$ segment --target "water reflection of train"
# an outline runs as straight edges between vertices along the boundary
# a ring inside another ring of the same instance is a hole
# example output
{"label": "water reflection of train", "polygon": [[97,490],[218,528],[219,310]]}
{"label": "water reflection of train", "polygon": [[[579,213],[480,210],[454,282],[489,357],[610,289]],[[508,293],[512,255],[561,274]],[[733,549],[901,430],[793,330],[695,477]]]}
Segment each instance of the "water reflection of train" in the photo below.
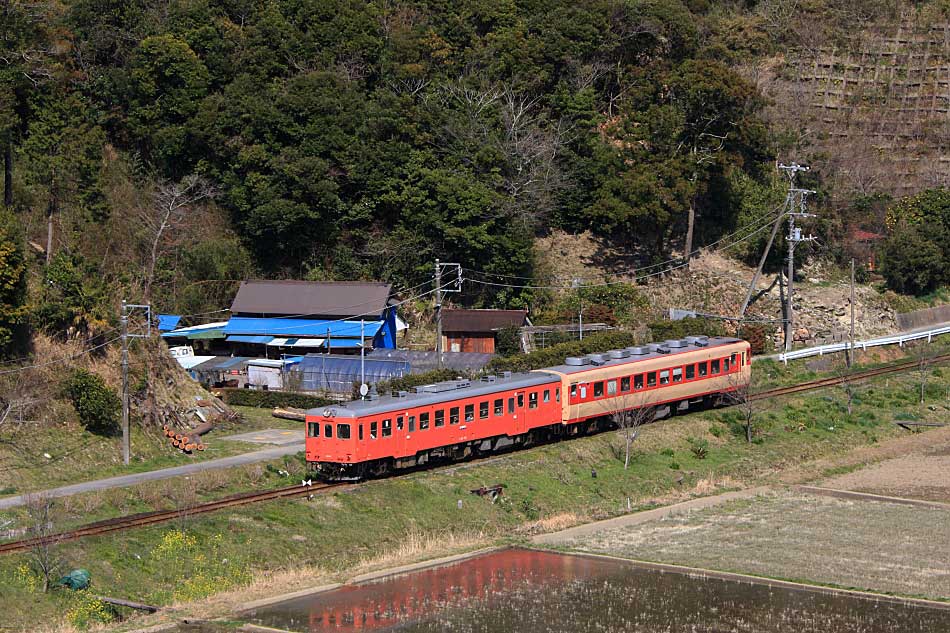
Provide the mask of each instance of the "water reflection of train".
{"label": "water reflection of train", "polygon": [[530,584],[550,586],[554,583],[565,583],[580,577],[597,577],[606,568],[601,561],[582,557],[554,555],[546,552],[514,549],[496,552],[463,561],[449,566],[431,569],[360,585],[345,586],[326,593],[297,599],[279,606],[285,624],[289,615],[295,622],[306,622],[311,632],[333,631],[343,633],[350,631],[371,631],[391,628],[408,621],[419,622],[456,606],[471,605],[473,601],[503,600],[514,590]]}
{"label": "water reflection of train", "polygon": [[306,455],[308,463],[323,479],[352,480],[435,462],[452,461],[514,447],[600,431],[612,426],[615,412],[655,407],[661,415],[714,404],[722,395],[748,386],[751,372],[750,344],[740,339],[720,337],[689,337],[660,343],[567,359],[562,365],[524,373],[482,377],[481,381],[454,380],[417,387],[413,393],[399,392],[388,396],[307,411]]}

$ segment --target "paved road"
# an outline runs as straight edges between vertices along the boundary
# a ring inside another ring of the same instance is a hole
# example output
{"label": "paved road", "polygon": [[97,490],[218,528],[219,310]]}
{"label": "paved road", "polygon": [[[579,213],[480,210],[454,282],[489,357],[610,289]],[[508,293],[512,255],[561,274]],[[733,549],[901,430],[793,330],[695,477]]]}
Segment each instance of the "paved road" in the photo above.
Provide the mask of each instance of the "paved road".
{"label": "paved road", "polygon": [[[305,450],[302,442],[216,459],[157,470],[119,476],[69,485],[40,492],[51,497],[62,497],[82,493],[128,486],[145,482],[166,479],[212,469],[224,468],[275,459],[287,455],[292,455]],[[25,505],[25,495],[0,498],[0,510]]]}

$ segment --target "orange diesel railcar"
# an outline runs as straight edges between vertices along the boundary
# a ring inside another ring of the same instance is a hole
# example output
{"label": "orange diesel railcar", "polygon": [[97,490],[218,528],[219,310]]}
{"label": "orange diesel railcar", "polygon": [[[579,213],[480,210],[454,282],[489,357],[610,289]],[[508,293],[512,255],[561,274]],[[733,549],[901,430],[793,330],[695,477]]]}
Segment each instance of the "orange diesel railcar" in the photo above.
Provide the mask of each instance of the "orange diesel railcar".
{"label": "orange diesel railcar", "polygon": [[435,462],[452,461],[572,435],[594,432],[610,427],[613,412],[649,406],[670,414],[693,406],[713,404],[720,395],[741,388],[749,383],[751,358],[748,342],[729,338],[690,337],[567,360],[564,365],[526,373],[489,376],[475,382],[456,380],[420,386],[413,393],[401,392],[381,398],[346,403],[307,411],[306,459],[319,476],[333,480],[353,480]]}

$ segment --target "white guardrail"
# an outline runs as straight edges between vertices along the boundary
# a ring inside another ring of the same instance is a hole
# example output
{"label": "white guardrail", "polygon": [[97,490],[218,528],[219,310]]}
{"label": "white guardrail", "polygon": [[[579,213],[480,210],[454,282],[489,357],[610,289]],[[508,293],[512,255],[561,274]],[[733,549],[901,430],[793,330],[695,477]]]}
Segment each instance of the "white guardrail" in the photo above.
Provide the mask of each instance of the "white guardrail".
{"label": "white guardrail", "polygon": [[[897,344],[902,346],[905,342],[924,339],[930,342],[933,337],[950,333],[950,324],[936,328],[923,331],[880,337],[864,341],[855,341],[854,349],[866,349],[870,347]],[[819,356],[830,353],[842,352],[849,349],[851,342],[845,342],[801,349],[779,354],[778,359],[787,364],[788,361],[812,356]]]}

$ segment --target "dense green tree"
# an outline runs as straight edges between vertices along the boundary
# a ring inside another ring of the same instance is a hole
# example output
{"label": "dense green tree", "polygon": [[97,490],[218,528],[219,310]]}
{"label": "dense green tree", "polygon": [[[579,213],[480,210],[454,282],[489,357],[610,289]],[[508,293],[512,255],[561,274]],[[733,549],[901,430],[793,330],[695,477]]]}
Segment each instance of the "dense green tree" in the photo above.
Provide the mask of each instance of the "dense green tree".
{"label": "dense green tree", "polygon": [[63,381],[62,388],[64,396],[70,400],[83,426],[92,433],[109,436],[118,434],[119,429],[119,415],[121,402],[115,390],[107,386],[100,376],[84,369],[76,369]]}
{"label": "dense green tree", "polygon": [[[881,259],[881,269],[889,287],[900,293],[919,295],[932,291],[939,285],[948,281],[946,254],[938,245],[939,241],[926,234],[926,229],[911,225],[902,225],[887,240],[882,248]],[[947,239],[943,236],[940,241]]]}
{"label": "dense green tree", "polygon": [[19,223],[10,211],[0,209],[0,355],[5,353],[13,341],[17,327],[22,324],[26,316],[26,273],[27,267],[23,245],[23,239],[19,229]]}
{"label": "dense green tree", "polygon": [[133,137],[138,140],[146,154],[162,165],[170,174],[179,175],[187,171],[187,163],[182,164],[188,153],[187,123],[197,112],[199,103],[206,95],[209,82],[209,74],[203,62],[184,41],[171,35],[145,37],[134,52],[130,63],[129,126]]}
{"label": "dense green tree", "polygon": [[890,288],[899,292],[911,294],[923,294],[933,290],[942,283],[950,283],[950,210],[950,192],[946,189],[931,189],[898,201],[887,210],[885,221],[891,234],[883,245],[881,256],[882,271]]}

